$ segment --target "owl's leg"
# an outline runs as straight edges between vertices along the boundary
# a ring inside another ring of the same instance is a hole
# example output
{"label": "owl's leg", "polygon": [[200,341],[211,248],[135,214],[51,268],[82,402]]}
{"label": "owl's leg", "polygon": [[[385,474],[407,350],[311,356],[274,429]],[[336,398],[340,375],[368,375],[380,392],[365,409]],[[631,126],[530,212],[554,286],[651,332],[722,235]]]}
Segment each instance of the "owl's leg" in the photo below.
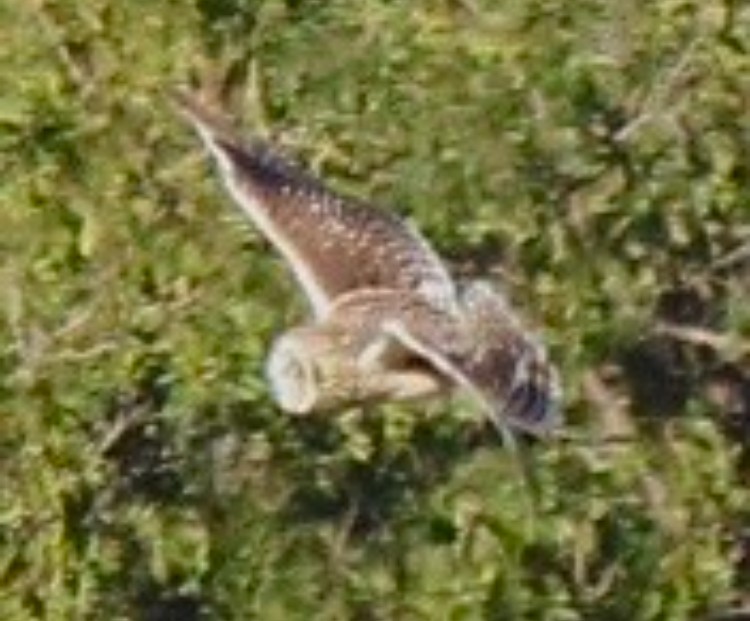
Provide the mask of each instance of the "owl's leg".
{"label": "owl's leg", "polygon": [[365,372],[373,372],[400,366],[407,360],[413,356],[409,350],[404,347],[400,341],[391,334],[385,332],[381,332],[367,344],[359,355],[357,361],[358,366]]}
{"label": "owl's leg", "polygon": [[376,399],[398,401],[415,400],[443,394],[450,389],[449,382],[429,365],[420,360],[395,337],[389,333],[384,332],[376,336],[363,350],[356,360],[362,380],[362,392]]}
{"label": "owl's leg", "polygon": [[[397,401],[411,401],[425,399],[442,395],[452,390],[453,385],[446,383],[445,379],[426,367],[406,368],[380,372],[377,376],[367,376],[364,392],[372,395],[372,400]],[[368,385],[373,388],[368,390]]]}

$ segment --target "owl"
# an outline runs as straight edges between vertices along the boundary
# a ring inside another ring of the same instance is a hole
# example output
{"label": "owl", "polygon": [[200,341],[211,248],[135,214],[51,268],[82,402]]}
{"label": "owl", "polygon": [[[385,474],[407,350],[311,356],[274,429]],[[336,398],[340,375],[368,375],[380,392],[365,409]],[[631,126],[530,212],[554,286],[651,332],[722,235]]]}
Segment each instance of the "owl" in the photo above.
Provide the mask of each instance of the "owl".
{"label": "owl", "polygon": [[353,405],[441,397],[460,391],[469,395],[496,425],[543,436],[560,426],[560,380],[539,338],[526,330],[504,296],[485,281],[457,282],[428,242],[411,223],[367,201],[335,192],[298,163],[283,156],[278,148],[258,138],[243,140],[223,116],[210,109],[198,96],[181,90],[172,95],[178,112],[193,125],[218,167],[219,174],[231,197],[287,264],[311,307],[310,320],[281,334],[271,346],[266,366],[271,391],[281,410],[301,414]]}

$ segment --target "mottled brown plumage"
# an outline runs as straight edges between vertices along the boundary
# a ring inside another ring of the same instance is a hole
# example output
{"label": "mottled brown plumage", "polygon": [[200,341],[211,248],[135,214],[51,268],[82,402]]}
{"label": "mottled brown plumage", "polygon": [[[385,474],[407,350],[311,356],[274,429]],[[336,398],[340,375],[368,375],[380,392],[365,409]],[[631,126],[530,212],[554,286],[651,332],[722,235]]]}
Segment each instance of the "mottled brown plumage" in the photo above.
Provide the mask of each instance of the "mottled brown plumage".
{"label": "mottled brown plumage", "polygon": [[398,217],[361,200],[336,194],[298,165],[280,156],[274,148],[259,140],[241,141],[222,118],[209,111],[195,97],[182,93],[175,98],[179,109],[194,125],[218,163],[224,181],[234,199],[284,257],[312,305],[314,321],[284,332],[272,347],[267,370],[276,399],[286,411],[301,412],[333,408],[346,404],[410,399],[446,394],[458,387],[471,393],[494,420],[542,435],[559,424],[560,382],[540,342],[523,328],[503,297],[483,282],[456,286],[443,264],[418,232]]}
{"label": "mottled brown plumage", "polygon": [[178,100],[180,108],[195,126],[221,167],[224,181],[233,197],[259,228],[277,247],[288,263],[311,302],[315,316],[326,316],[333,300],[345,293],[362,288],[392,288],[418,291],[440,306],[450,305],[454,296],[454,285],[442,263],[417,231],[391,213],[377,209],[361,200],[341,196],[333,192],[295,163],[281,156],[261,140],[243,141],[229,132],[227,123],[208,111],[194,98],[182,93]]}

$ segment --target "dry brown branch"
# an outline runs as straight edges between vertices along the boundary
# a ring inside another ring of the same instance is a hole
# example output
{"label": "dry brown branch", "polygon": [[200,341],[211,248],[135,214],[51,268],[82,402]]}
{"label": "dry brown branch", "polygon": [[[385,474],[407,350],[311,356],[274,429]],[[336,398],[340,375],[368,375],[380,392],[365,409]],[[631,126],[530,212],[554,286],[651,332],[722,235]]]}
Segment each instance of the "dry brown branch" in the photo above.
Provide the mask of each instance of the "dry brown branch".
{"label": "dry brown branch", "polygon": [[82,96],[86,97],[94,91],[95,86],[91,70],[82,60],[80,54],[75,51],[71,43],[64,34],[66,29],[59,24],[57,18],[47,0],[32,0],[32,4],[44,35],[49,39],[54,48],[55,53],[61,65],[67,74],[70,81],[78,89]]}
{"label": "dry brown branch", "polygon": [[687,344],[698,346],[708,347],[729,360],[735,360],[750,354],[750,342],[736,335],[725,333],[716,332],[706,328],[661,322],[654,327],[655,334],[665,335]]}
{"label": "dry brown branch", "polygon": [[746,261],[750,263],[750,239],[736,248],[735,248],[713,262],[711,266],[713,270],[722,270],[731,268]]}
{"label": "dry brown branch", "polygon": [[666,102],[691,61],[699,40],[695,38],[690,41],[672,66],[666,69],[664,73],[656,78],[647,92],[640,106],[640,110],[637,115],[618,131],[614,136],[615,142],[624,142],[628,140],[645,125],[651,122],[661,115]]}
{"label": "dry brown branch", "polygon": [[609,386],[604,376],[611,374],[611,370],[599,368],[588,371],[582,379],[582,390],[584,398],[593,406],[594,411],[598,414],[603,438],[632,439],[636,437],[636,430],[628,411],[628,405],[627,398]]}

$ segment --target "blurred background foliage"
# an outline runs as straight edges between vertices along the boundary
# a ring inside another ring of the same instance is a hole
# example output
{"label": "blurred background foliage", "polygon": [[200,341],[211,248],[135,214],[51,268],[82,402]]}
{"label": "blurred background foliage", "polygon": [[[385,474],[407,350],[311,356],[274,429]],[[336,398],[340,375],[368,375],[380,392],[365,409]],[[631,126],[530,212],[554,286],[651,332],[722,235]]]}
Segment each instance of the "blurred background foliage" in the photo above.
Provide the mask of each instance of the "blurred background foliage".
{"label": "blurred background foliage", "polygon": [[[135,0],[0,0],[0,619],[245,620],[661,620],[741,618],[750,599],[750,6],[740,0],[494,0],[286,0]],[[273,134],[342,190],[373,197],[417,221],[459,274],[491,275],[542,330],[565,376],[567,425],[562,440],[527,446],[535,485],[519,480],[517,462],[477,413],[461,402],[347,411],[306,419],[286,417],[273,406],[262,378],[263,355],[276,331],[305,315],[288,274],[253,229],[239,223],[194,138],[171,111],[163,91],[180,83],[202,84],[250,129]]]}

